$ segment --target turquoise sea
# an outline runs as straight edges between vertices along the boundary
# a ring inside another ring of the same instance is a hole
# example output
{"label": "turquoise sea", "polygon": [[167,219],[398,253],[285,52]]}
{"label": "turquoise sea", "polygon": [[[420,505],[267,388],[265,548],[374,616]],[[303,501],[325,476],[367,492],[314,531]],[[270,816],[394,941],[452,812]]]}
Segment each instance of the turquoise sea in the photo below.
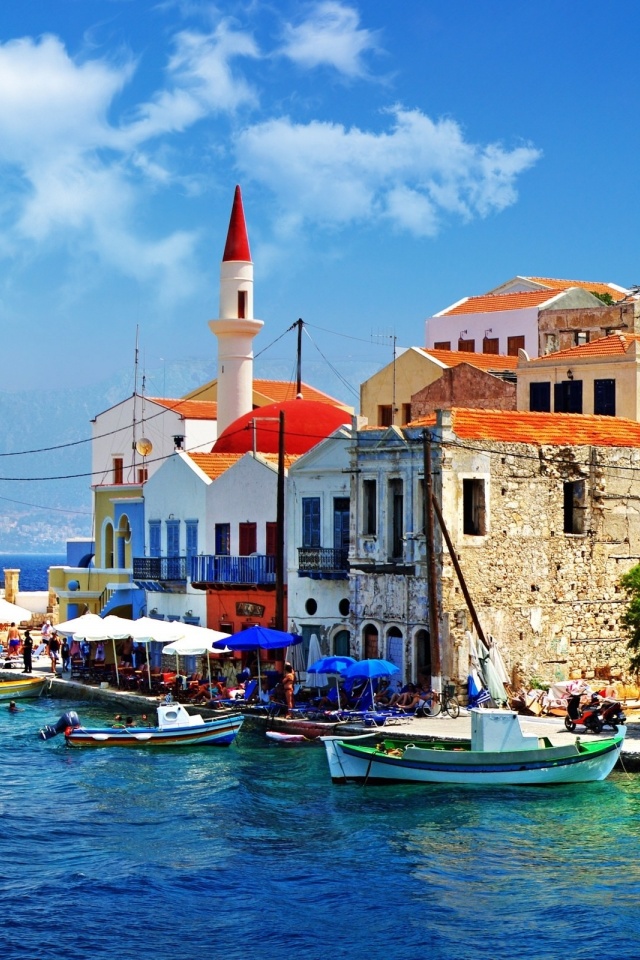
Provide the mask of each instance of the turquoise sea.
{"label": "turquoise sea", "polygon": [[0,857],[1,953],[3,960],[128,960],[162,960],[173,957],[278,960],[368,960],[398,956],[445,960],[499,960],[638,956],[640,885],[640,778],[617,773],[604,783],[561,788],[513,789],[332,785],[321,746],[284,747],[269,743],[261,732],[244,727],[233,747],[172,751],[71,751],[60,737],[45,744],[35,736],[39,728],[73,705],[84,721],[111,717],[94,706],[45,699],[22,702],[23,711],[13,716],[0,704],[2,748]]}

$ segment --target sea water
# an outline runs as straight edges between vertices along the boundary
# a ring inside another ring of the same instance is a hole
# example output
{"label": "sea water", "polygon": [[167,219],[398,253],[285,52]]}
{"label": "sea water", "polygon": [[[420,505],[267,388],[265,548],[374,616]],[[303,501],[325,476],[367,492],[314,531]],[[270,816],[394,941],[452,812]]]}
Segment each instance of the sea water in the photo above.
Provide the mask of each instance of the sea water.
{"label": "sea water", "polygon": [[603,783],[547,788],[464,788],[435,785],[332,786],[322,746],[282,747],[246,723],[232,747],[153,751],[144,748],[73,750],[60,737],[45,743],[36,737],[39,728],[75,706],[83,721],[108,721],[112,714],[93,705],[45,699],[21,702],[22,712],[12,715],[0,704],[2,748],[0,862],[2,909],[0,954],[4,960],[129,960],[162,960],[175,957],[280,960],[374,960],[401,956],[429,960],[494,960],[609,957],[630,958],[638,955],[640,778],[617,772]]}
{"label": "sea water", "polygon": [[20,569],[19,586],[20,591],[30,592],[48,590],[48,570],[50,566],[63,565],[67,562],[64,554],[12,554],[0,553],[0,587],[4,588],[4,569]]}

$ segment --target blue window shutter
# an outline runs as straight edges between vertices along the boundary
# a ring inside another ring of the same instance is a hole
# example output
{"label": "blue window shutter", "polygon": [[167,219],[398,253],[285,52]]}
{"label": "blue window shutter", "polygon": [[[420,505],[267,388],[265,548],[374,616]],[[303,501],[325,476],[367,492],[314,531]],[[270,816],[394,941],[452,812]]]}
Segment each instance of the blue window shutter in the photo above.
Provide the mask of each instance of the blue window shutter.
{"label": "blue window shutter", "polygon": [[321,543],[320,530],[320,497],[302,498],[303,522],[303,547],[320,547]]}
{"label": "blue window shutter", "polygon": [[161,525],[160,521],[149,521],[149,557],[161,557]]}

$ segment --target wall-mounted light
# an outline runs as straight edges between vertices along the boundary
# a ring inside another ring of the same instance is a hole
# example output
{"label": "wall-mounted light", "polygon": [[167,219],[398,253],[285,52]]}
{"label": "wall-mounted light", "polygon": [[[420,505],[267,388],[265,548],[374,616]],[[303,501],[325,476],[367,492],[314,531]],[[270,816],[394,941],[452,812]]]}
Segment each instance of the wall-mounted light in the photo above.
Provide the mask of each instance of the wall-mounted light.
{"label": "wall-mounted light", "polygon": [[568,380],[572,381],[574,377],[573,372],[571,369],[568,369],[566,375]]}
{"label": "wall-mounted light", "polygon": [[485,339],[489,337],[487,336],[493,332],[492,328],[488,328],[484,333],[484,337]]}
{"label": "wall-mounted light", "polygon": [[172,513],[170,513],[168,517],[169,520],[173,520],[174,518],[174,514]]}
{"label": "wall-mounted light", "polygon": [[462,340],[468,333],[469,332],[465,329],[466,330],[461,331],[459,335],[459,339]]}

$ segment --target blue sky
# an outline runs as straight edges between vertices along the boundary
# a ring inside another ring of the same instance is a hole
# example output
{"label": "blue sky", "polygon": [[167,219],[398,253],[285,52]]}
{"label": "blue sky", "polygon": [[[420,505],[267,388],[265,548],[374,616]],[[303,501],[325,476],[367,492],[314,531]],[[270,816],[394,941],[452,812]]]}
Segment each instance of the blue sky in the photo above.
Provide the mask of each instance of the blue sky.
{"label": "blue sky", "polygon": [[[322,0],[318,2],[148,2],[144,0],[31,0],[0,7],[0,322],[11,362],[3,362],[3,390],[36,386],[45,375],[54,383],[88,383],[131,367],[137,324],[143,364],[151,369],[169,360],[214,358],[216,344],[206,322],[217,315],[219,267],[235,183],[241,183],[255,267],[255,312],[266,324],[254,347],[261,352],[301,315],[327,358],[389,361],[389,347],[370,340],[393,331],[402,346],[424,343],[424,318],[465,295],[479,294],[518,273],[638,284],[637,239],[638,69],[633,47],[640,17],[636,3],[478,0]],[[293,359],[295,340],[291,334],[261,356],[265,360]]]}

